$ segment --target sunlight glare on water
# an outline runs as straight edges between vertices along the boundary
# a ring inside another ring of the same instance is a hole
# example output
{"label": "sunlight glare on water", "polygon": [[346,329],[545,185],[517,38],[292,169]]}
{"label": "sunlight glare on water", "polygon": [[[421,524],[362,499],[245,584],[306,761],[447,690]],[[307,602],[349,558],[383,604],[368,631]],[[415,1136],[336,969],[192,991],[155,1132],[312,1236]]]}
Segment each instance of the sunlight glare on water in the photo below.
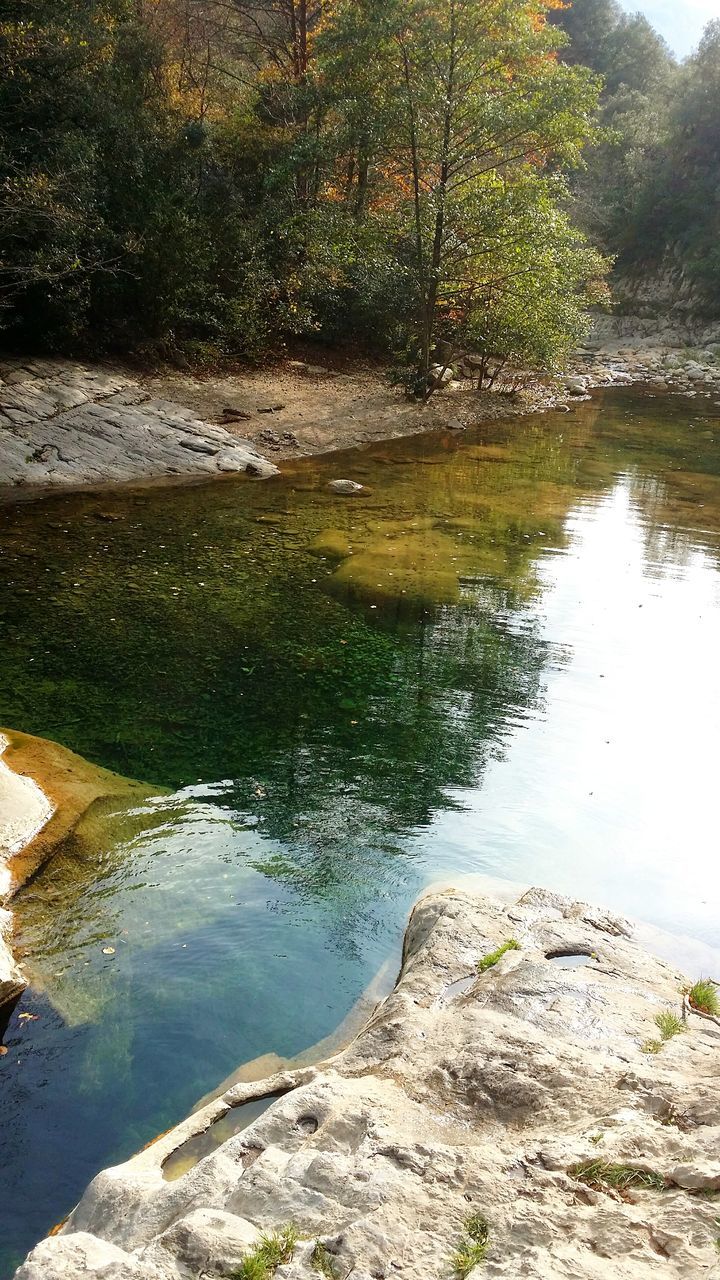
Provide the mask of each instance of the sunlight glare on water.
{"label": "sunlight glare on water", "polygon": [[536,880],[541,865],[543,884],[653,921],[664,928],[719,944],[720,866],[717,842],[717,745],[720,738],[720,579],[716,560],[703,550],[673,545],[672,530],[665,530],[659,547],[652,545],[649,526],[633,496],[633,478],[626,475],[603,497],[582,500],[567,517],[568,545],[546,552],[538,565],[543,589],[537,604],[543,635],[557,656],[546,668],[542,708],[512,732],[504,758],[490,764],[481,787],[458,797],[463,808],[439,815],[422,844],[443,847],[450,863],[524,882]]}

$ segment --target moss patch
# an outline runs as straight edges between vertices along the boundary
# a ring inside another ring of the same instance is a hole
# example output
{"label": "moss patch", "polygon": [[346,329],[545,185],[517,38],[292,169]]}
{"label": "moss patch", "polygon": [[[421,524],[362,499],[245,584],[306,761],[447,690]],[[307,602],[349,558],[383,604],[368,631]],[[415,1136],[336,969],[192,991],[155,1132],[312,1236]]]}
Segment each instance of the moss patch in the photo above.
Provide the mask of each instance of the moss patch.
{"label": "moss patch", "polygon": [[515,939],[511,938],[506,941],[494,951],[481,958],[478,962],[477,967],[477,971],[480,975],[485,972],[495,965],[505,953],[511,950],[520,950],[520,945]]}

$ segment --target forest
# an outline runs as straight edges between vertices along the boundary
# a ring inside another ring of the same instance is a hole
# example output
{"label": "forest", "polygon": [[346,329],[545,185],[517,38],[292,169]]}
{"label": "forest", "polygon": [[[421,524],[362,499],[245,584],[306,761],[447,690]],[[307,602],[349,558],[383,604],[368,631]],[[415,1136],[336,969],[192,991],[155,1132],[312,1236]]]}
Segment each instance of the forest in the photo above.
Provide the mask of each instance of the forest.
{"label": "forest", "polygon": [[256,361],[294,335],[345,344],[386,356],[411,390],[424,394],[433,364],[460,346],[551,369],[582,333],[588,304],[609,302],[614,279],[671,271],[702,314],[716,314],[720,295],[720,21],[710,24],[695,55],[680,65],[645,18],[627,15],[609,0],[339,0],[5,0],[0,27],[0,329],[5,347],[73,353],[121,352],[204,364],[232,355]]}

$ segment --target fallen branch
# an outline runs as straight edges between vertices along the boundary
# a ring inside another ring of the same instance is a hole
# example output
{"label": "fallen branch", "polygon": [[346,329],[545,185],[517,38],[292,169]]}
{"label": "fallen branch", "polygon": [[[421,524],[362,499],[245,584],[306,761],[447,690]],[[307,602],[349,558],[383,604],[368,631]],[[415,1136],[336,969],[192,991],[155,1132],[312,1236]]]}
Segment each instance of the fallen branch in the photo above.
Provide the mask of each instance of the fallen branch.
{"label": "fallen branch", "polygon": [[720,1018],[702,1011],[691,1004],[687,995],[683,996],[683,1020],[687,1022],[687,1015],[691,1013],[713,1023],[720,1028]]}

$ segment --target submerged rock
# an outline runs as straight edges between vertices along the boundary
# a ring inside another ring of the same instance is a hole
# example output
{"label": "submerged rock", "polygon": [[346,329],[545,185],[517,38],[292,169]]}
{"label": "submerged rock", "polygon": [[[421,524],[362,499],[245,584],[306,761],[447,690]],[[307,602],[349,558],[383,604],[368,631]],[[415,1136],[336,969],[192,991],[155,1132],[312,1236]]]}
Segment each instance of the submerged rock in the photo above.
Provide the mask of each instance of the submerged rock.
{"label": "submerged rock", "polygon": [[350,496],[359,493],[363,491],[363,485],[359,483],[346,479],[339,479],[328,482],[327,487],[330,491],[337,494]]}
{"label": "submerged rock", "polygon": [[12,954],[12,915],[9,909],[14,893],[43,866],[70,832],[77,834],[84,821],[89,821],[96,802],[112,797],[118,804],[134,804],[149,793],[149,788],[94,765],[56,743],[5,729],[0,734],[0,1010],[14,1001],[27,984]]}
{"label": "submerged rock", "polygon": [[[310,1280],[322,1261],[331,1274],[360,1280],[397,1273],[410,1280],[454,1274],[460,1244],[484,1257],[482,1276],[563,1280],[701,1276],[716,1266],[717,1207],[708,1196],[720,1188],[720,1028],[698,1019],[650,1054],[646,1041],[657,1034],[656,1015],[681,1009],[682,975],[638,946],[626,921],[542,890],[533,890],[511,905],[453,890],[422,898],[409,921],[399,982],[350,1047],[321,1065],[233,1087],[129,1162],[99,1174],[58,1236],[40,1243],[17,1273],[17,1280],[168,1280],[226,1275],[255,1247],[256,1233],[294,1225],[300,1237],[281,1273],[288,1280]],[[242,1102],[272,1093],[282,1094],[253,1124],[228,1139],[173,1182],[163,1178],[163,1165],[178,1148]],[[580,968],[559,968],[550,957],[572,952],[592,961]]]}

